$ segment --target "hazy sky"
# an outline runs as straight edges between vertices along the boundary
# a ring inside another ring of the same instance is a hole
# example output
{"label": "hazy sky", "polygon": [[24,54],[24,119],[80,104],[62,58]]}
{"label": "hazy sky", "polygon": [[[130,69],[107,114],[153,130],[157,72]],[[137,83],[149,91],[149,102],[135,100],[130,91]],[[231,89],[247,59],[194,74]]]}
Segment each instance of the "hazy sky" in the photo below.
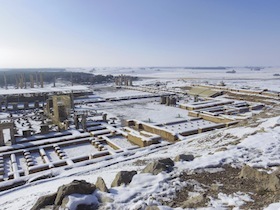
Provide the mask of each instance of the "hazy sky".
{"label": "hazy sky", "polygon": [[104,66],[220,66],[225,65],[230,66],[253,65],[280,65],[280,0],[274,0],[0,0],[0,68],[15,67],[81,67]]}

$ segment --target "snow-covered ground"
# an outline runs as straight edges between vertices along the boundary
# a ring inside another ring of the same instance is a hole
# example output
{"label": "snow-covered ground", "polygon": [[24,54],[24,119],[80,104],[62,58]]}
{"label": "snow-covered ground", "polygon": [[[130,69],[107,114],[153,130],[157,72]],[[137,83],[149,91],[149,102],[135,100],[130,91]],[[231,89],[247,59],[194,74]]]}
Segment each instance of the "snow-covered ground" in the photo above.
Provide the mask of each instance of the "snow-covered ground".
{"label": "snow-covered ground", "polygon": [[57,87],[52,87],[52,85],[48,84],[47,84],[43,87],[45,88],[35,88],[19,89],[15,89],[12,87],[8,87],[8,89],[6,89],[0,88],[0,95],[13,94],[37,94],[42,93],[59,92],[68,92],[68,93],[72,91],[86,91],[89,89],[85,86],[79,85],[71,86],[63,84],[57,85]]}
{"label": "snow-covered ground", "polygon": [[123,89],[121,89],[117,90],[112,88],[106,91],[99,91],[95,93],[99,95],[98,96],[102,97],[103,98],[107,98],[122,97],[139,96],[148,95],[152,93],[146,93],[139,91]]}
{"label": "snow-covered ground", "polygon": [[[161,105],[159,98],[152,98],[150,99],[141,99],[125,101],[106,102],[98,104],[98,103],[83,105],[79,106],[77,109],[83,108],[86,109],[86,108],[99,111],[108,113],[108,117],[117,117],[123,119],[137,119],[143,121],[154,123],[164,123],[176,120],[180,120],[189,119],[188,115],[188,111],[176,107]],[[114,95],[117,96],[117,93]]]}
{"label": "snow-covered ground", "polygon": [[[127,186],[115,187],[111,189],[111,197],[115,200],[108,207],[114,209],[133,209],[137,206],[141,205],[145,202],[150,205],[155,204],[160,205],[158,198],[172,198],[174,195],[174,190],[182,188],[186,183],[179,182],[178,175],[185,170],[192,170],[200,168],[219,167],[223,164],[230,164],[234,166],[240,166],[244,164],[266,168],[273,165],[280,165],[279,147],[280,143],[280,116],[267,119],[264,119],[257,127],[248,127],[244,130],[235,128],[219,130],[210,133],[206,133],[191,137],[187,137],[185,140],[165,147],[154,149],[149,148],[140,150],[135,154],[128,157],[120,155],[118,158],[105,162],[101,162],[91,165],[80,167],[65,171],[61,170],[58,176],[47,180],[38,181],[0,193],[1,198],[0,203],[1,209],[29,209],[39,197],[56,191],[59,186],[70,182],[75,179],[84,179],[89,182],[95,182],[98,176],[102,176],[109,187],[117,172],[121,170],[135,170],[139,171],[145,166],[136,164],[135,161],[144,161],[148,162],[154,159],[169,157],[173,158],[177,155],[191,153],[195,155],[195,160],[190,162],[176,162],[175,169],[172,173],[161,173],[155,176],[148,174],[139,174],[134,177],[131,184]],[[209,204],[209,209],[229,206],[238,208],[244,202],[251,202],[250,195],[237,192],[231,195],[220,194],[218,199],[212,200]],[[269,208],[279,207],[280,203],[275,203]],[[223,150],[217,150],[223,148]]]}
{"label": "snow-covered ground", "polygon": [[[202,83],[207,81],[211,83],[216,84],[223,81],[230,86],[239,88],[244,86],[254,88],[267,89],[276,91],[280,91],[280,77],[273,75],[280,72],[280,67],[266,67],[258,71],[251,70],[250,68],[238,67],[234,67],[226,69],[189,69],[176,67],[172,68],[161,67],[153,68],[148,67],[144,68],[123,68],[95,68],[94,74],[107,74],[118,75],[122,74],[131,75],[131,76],[145,78],[145,79],[142,83],[147,84],[149,80],[151,84],[152,83],[159,82],[176,81],[175,84],[181,83],[183,81],[190,83]],[[88,73],[92,68],[86,69],[78,69]],[[234,69],[237,73],[225,73],[228,71]],[[66,69],[69,71],[74,71],[77,69]],[[177,82],[179,78],[181,82]],[[139,84],[139,82],[135,82],[135,84]]]}
{"label": "snow-covered ground", "polygon": [[[179,176],[183,171],[190,171],[202,168],[220,167],[225,164],[240,167],[245,164],[255,167],[273,170],[280,165],[280,116],[258,120],[257,125],[251,128],[249,124],[243,127],[226,128],[192,136],[186,137],[181,141],[174,144],[158,146],[154,145],[136,150],[136,152],[116,154],[113,159],[105,160],[101,159],[94,164],[64,169],[55,169],[51,172],[57,175],[52,178],[30,182],[24,185],[0,193],[0,209],[30,209],[39,197],[56,191],[58,187],[75,179],[88,181],[94,183],[99,175],[103,178],[108,186],[110,186],[116,174],[121,170],[135,170],[139,172],[144,168],[146,164],[137,164],[141,162],[146,163],[156,159],[169,157],[173,158],[179,154],[193,154],[196,158],[190,162],[177,162],[172,173],[161,173],[155,176],[148,174],[137,174],[128,186],[115,187],[110,189],[110,197],[114,199],[114,203],[108,203],[108,209],[136,209],[145,203],[149,205],[157,204],[162,209],[171,209],[161,204],[160,200],[166,199],[172,200],[175,195],[175,191],[183,188],[188,183],[180,181]],[[155,83],[164,88],[174,88],[207,81],[209,83],[216,84],[223,80],[230,87],[248,87],[280,91],[280,86],[279,78],[272,75],[279,72],[279,68],[266,68],[259,71],[254,71],[244,68],[233,68],[238,72],[234,74],[225,73],[228,70],[198,70],[179,68],[133,68],[96,68],[93,74],[127,74],[145,79],[133,82],[137,85],[149,85],[153,87]],[[187,110],[159,104],[159,98],[137,100],[97,103],[78,105],[77,109],[90,109],[108,113],[108,117],[117,117],[121,119],[135,119],[153,123],[163,123],[189,119]],[[253,201],[249,194],[237,192],[231,194],[220,193],[218,197],[209,202],[208,209],[234,208],[239,209],[244,203]],[[131,90],[122,90],[111,91],[97,90],[104,85],[94,85],[96,97],[101,98],[146,95],[150,93]],[[32,154],[35,164],[43,164],[38,150],[33,150]],[[70,156],[75,156],[76,151],[73,145],[62,148]],[[127,148],[131,146],[129,142],[118,142],[119,138],[110,138],[113,142],[121,144],[122,147]],[[53,150],[46,149],[47,156],[51,159],[58,160]],[[83,197],[84,200],[96,201],[98,192],[92,195]],[[280,208],[280,201],[276,201],[267,209],[275,209]],[[89,153],[96,149],[84,147],[82,152]],[[73,205],[80,195],[71,197]],[[6,114],[1,114],[0,118],[6,118]],[[11,170],[8,162],[6,170]],[[66,87],[67,92],[72,89]],[[179,130],[175,125],[174,130]],[[83,69],[86,73],[89,69]],[[26,126],[21,124],[22,129]]]}

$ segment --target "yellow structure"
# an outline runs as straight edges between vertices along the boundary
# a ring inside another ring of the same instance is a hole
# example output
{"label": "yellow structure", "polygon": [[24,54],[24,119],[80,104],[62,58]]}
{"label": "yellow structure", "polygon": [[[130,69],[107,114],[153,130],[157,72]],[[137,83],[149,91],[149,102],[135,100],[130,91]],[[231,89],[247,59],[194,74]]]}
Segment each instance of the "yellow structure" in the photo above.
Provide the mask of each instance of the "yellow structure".
{"label": "yellow structure", "polygon": [[223,92],[218,90],[213,90],[209,88],[203,87],[192,87],[188,92],[188,94],[193,95],[197,95],[201,97],[216,97],[223,94]]}
{"label": "yellow structure", "polygon": [[68,118],[69,118],[72,106],[72,99],[70,95],[55,95],[57,96],[52,96],[51,98],[47,100],[47,104],[45,109],[45,113],[51,118],[54,124],[58,125],[60,129],[67,130],[69,126]]}
{"label": "yellow structure", "polygon": [[[174,133],[165,129],[150,124],[135,120],[128,120],[127,123],[128,127],[131,127],[138,131],[144,131],[158,135],[162,137],[164,139],[173,142],[177,140],[178,140],[178,136]],[[131,138],[132,140],[132,137]]]}

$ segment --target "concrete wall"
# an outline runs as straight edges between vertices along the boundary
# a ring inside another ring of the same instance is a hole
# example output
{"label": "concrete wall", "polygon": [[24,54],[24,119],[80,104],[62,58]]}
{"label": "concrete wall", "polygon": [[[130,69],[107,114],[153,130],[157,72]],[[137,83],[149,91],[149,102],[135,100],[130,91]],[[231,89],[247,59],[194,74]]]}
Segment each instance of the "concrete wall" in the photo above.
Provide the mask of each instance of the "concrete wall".
{"label": "concrete wall", "polygon": [[162,129],[158,127],[158,128],[154,126],[150,125],[152,126],[146,124],[142,124],[143,130],[144,130],[148,132],[156,134],[162,137],[162,138],[167,140],[170,141],[174,142],[174,141],[178,140],[178,137],[173,133]]}
{"label": "concrete wall", "polygon": [[200,128],[198,129],[198,133],[201,133],[209,131],[216,129],[218,129],[226,127],[226,124],[216,124],[218,125],[208,126],[210,127]]}
{"label": "concrete wall", "polygon": [[67,118],[69,116],[71,108],[71,97],[68,95],[61,95],[57,96],[54,96],[52,97],[53,101],[53,107],[54,117],[55,117],[57,121],[61,121],[66,120],[63,118]]}
{"label": "concrete wall", "polygon": [[218,116],[209,115],[204,113],[201,113],[193,111],[189,111],[188,115],[194,117],[199,117],[205,120],[210,121],[216,123],[225,123],[235,121],[230,119],[220,117]]}
{"label": "concrete wall", "polygon": [[200,133],[198,131],[198,129],[193,129],[195,130],[184,131],[180,133],[180,135],[185,136],[187,136],[196,134]]}
{"label": "concrete wall", "polygon": [[173,133],[163,129],[157,126],[144,123],[139,121],[129,120],[128,119],[127,124],[129,127],[133,127],[134,129],[140,131],[138,130],[143,130],[151,133],[156,134],[160,136],[164,139],[168,141],[174,142],[174,141],[178,140],[178,139],[177,135]]}
{"label": "concrete wall", "polygon": [[14,131],[14,126],[13,122],[6,122],[4,123],[0,123],[0,146],[5,146],[4,137],[3,130],[5,129],[9,129],[10,131],[11,144],[14,145],[12,144],[16,144],[16,141]]}
{"label": "concrete wall", "polygon": [[141,140],[143,139],[139,136],[135,136],[129,133],[128,134],[127,139],[132,143],[141,147],[145,147],[146,146],[144,141]]}
{"label": "concrete wall", "polygon": [[243,93],[250,94],[258,95],[262,95],[272,97],[280,97],[280,93],[278,92],[272,93],[274,92],[260,91],[247,90],[241,89],[236,89],[230,88],[219,86],[200,85],[196,85],[196,86],[201,87],[205,87],[213,89],[223,90],[227,91]]}
{"label": "concrete wall", "polygon": [[143,147],[150,146],[150,145],[158,143],[158,140],[156,138],[152,139],[150,139],[147,141],[140,136],[134,135],[132,133],[128,133],[127,139],[132,143],[137,145],[141,147]]}

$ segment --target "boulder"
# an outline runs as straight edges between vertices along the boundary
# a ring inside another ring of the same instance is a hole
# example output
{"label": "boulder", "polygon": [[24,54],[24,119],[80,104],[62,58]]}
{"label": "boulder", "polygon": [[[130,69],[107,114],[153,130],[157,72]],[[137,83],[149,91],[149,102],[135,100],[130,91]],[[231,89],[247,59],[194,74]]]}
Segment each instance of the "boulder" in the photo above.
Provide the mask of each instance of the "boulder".
{"label": "boulder", "polygon": [[99,203],[104,203],[102,204],[106,203],[104,204],[109,203],[115,202],[114,201],[114,199],[108,196],[110,194],[100,194],[99,193],[98,198]]}
{"label": "boulder", "polygon": [[[99,206],[99,205],[95,203],[91,204],[78,204],[76,208],[74,209],[77,210],[97,210]],[[62,201],[62,203],[60,207],[60,208],[57,209],[59,210],[64,210],[68,209],[67,204],[69,201],[69,196],[65,196]]]}
{"label": "boulder", "polygon": [[246,165],[242,167],[239,177],[241,178],[248,179],[255,179],[259,181],[259,180],[264,179],[261,177],[265,174],[262,172],[258,171],[258,170],[251,167],[247,165]]}
{"label": "boulder", "polygon": [[118,172],[116,176],[111,185],[111,187],[114,187],[119,186],[123,184],[127,185],[128,184],[130,183],[134,175],[138,174],[137,173],[136,171],[121,171],[119,172]]}
{"label": "boulder", "polygon": [[179,154],[181,155],[177,155],[174,160],[175,162],[182,161],[193,161],[194,160],[194,156],[191,154],[186,154],[188,155],[184,154]]}
{"label": "boulder", "polygon": [[60,186],[58,189],[57,195],[55,201],[55,205],[61,205],[63,199],[66,195],[75,194],[73,193],[80,194],[91,194],[96,190],[96,186],[93,184],[89,183],[84,180],[75,180],[70,183],[69,184]]}
{"label": "boulder", "polygon": [[166,166],[170,166],[173,167],[174,165],[173,159],[172,161],[170,158],[164,158],[166,159],[162,159],[158,160],[159,162],[165,164]]}
{"label": "boulder", "polygon": [[142,171],[142,173],[150,173],[154,175],[156,175],[162,172],[162,171],[166,171],[168,172],[172,171],[174,164],[174,162],[169,158],[165,158],[167,159],[163,159],[152,162],[147,165]]}
{"label": "boulder", "polygon": [[213,152],[215,153],[225,151],[228,149],[226,147],[222,147],[217,149]]}
{"label": "boulder", "polygon": [[276,176],[280,177],[280,167],[278,167],[272,174],[276,175]]}
{"label": "boulder", "polygon": [[66,208],[68,201],[69,203],[69,197],[67,194],[62,200],[60,208],[62,209],[66,209],[67,207]]}
{"label": "boulder", "polygon": [[151,206],[148,206],[144,209],[147,210],[161,210],[155,205]]}
{"label": "boulder", "polygon": [[189,198],[185,201],[184,202],[182,206],[182,208],[195,208],[204,206],[207,201],[206,196],[204,193],[203,195],[199,195],[192,197]]}
{"label": "boulder", "polygon": [[280,190],[280,177],[277,171],[273,173],[269,174],[263,171],[259,171],[247,165],[244,165],[240,173],[240,178],[252,180],[252,181],[256,182],[257,190],[261,190],[276,191]]}
{"label": "boulder", "polygon": [[98,177],[96,183],[95,184],[97,189],[103,192],[109,192],[107,187],[102,177]]}
{"label": "boulder", "polygon": [[76,209],[77,210],[98,210],[99,208],[100,207],[96,204],[87,205],[85,204],[79,204]]}
{"label": "boulder", "polygon": [[57,193],[52,193],[54,194],[47,195],[40,197],[31,209],[32,210],[39,210],[46,206],[51,205],[53,205],[56,197],[57,195]]}
{"label": "boulder", "polygon": [[133,206],[134,207],[130,209],[137,210],[160,210],[157,206],[153,204],[149,206],[148,205],[146,202],[142,202],[144,203],[140,203]]}

